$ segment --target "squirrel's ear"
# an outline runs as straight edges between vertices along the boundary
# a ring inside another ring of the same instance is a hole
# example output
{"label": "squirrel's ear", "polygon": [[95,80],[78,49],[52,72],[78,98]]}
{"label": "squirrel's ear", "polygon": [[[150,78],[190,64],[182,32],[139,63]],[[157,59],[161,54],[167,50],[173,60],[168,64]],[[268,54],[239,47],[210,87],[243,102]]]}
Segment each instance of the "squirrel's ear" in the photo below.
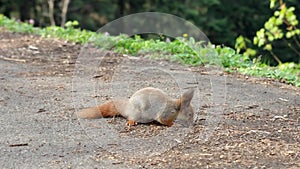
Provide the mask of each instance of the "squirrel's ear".
{"label": "squirrel's ear", "polygon": [[182,97],[181,98],[181,106],[184,107],[185,107],[189,106],[194,94],[194,89],[192,88],[183,93]]}

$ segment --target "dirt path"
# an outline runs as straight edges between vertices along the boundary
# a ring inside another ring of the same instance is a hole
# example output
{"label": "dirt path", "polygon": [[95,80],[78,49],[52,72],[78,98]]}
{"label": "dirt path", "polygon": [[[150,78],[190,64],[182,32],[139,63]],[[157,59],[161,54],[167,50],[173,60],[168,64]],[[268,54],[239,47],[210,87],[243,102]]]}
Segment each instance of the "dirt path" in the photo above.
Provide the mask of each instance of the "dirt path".
{"label": "dirt path", "polygon": [[[189,128],[175,128],[171,129],[157,124],[140,125],[129,129],[124,127],[125,119],[117,118],[111,123],[109,119],[89,120],[78,120],[74,114],[74,107],[79,108],[94,105],[96,100],[101,102],[109,99],[111,93],[106,93],[102,90],[109,86],[102,85],[109,81],[113,81],[112,86],[116,91],[124,89],[120,82],[130,77],[131,72],[138,71],[143,65],[152,65],[141,59],[137,61],[131,58],[129,64],[139,65],[132,69],[126,69],[128,76],[124,79],[122,74],[118,75],[109,73],[118,66],[121,56],[109,53],[104,59],[100,68],[93,77],[92,81],[86,81],[84,76],[77,76],[76,82],[83,80],[81,84],[75,83],[75,89],[73,73],[76,59],[82,46],[52,39],[52,40],[30,35],[11,33],[1,30],[0,35],[0,87],[0,125],[0,160],[1,168],[257,168],[300,168],[300,89],[264,79],[249,78],[249,79],[235,77],[228,75],[225,82],[220,73],[211,73],[202,68],[182,68],[175,64],[168,64],[170,70],[175,71],[181,79],[176,79],[188,86],[197,85],[200,90],[199,98],[195,98],[195,102],[200,102],[197,113],[198,117],[194,125]],[[209,92],[209,82],[216,84],[226,84],[227,90],[226,104],[222,106],[225,114],[217,114],[219,120],[214,127],[206,142],[198,136],[205,132],[213,115],[206,112],[211,108],[207,101],[202,101],[212,96]],[[127,97],[138,88],[151,84],[169,92],[171,96],[179,96],[178,82],[160,78],[167,76],[153,70],[154,77],[149,78],[149,72],[140,75],[138,79],[130,84],[131,91],[124,92],[120,95]],[[77,102],[72,95],[79,95],[78,92],[86,94],[84,102]],[[194,80],[190,81],[185,75],[191,72],[195,75]],[[97,81],[95,89],[89,89],[90,82]],[[149,142],[148,149],[134,149],[140,147],[145,148]],[[150,142],[154,138],[159,138],[154,142]],[[126,142],[132,139],[136,142]],[[108,130],[118,136],[112,135]],[[161,149],[162,144],[166,149]],[[161,62],[163,68],[165,62]]]}

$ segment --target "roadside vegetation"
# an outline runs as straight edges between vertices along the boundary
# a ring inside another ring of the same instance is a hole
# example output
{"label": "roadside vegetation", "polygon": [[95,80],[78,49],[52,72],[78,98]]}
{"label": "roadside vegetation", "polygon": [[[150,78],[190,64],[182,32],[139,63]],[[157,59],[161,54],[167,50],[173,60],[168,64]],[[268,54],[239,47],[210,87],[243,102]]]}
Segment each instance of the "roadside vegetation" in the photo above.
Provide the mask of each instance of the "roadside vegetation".
{"label": "roadside vegetation", "polygon": [[[107,49],[112,50],[118,53],[134,55],[150,55],[156,57],[164,57],[171,60],[181,61],[181,63],[195,66],[211,64],[219,64],[229,73],[237,72],[245,75],[265,77],[279,80],[282,82],[300,87],[300,65],[292,62],[288,63],[280,63],[276,66],[270,66],[261,60],[262,57],[253,57],[248,53],[256,49],[247,49],[240,44],[240,48],[237,50],[229,47],[210,44],[204,47],[202,46],[203,42],[197,42],[192,37],[188,37],[187,33],[173,40],[167,40],[167,38],[163,37],[152,39],[144,39],[137,35],[133,37],[129,37],[125,35],[115,36],[111,36],[77,28],[79,24],[77,21],[67,21],[64,28],[57,26],[51,26],[43,28],[35,27],[31,24],[10,19],[0,14],[0,27],[13,32],[36,34],[48,38],[57,38],[64,39],[68,41],[82,44],[89,43],[93,43],[97,46],[103,47]],[[268,42],[264,42],[261,46],[269,46]],[[239,51],[243,48],[247,51],[243,53]],[[293,35],[293,36],[297,36],[297,30]],[[241,39],[241,38],[239,43],[243,43]],[[267,51],[271,48],[267,47]],[[256,42],[261,44],[263,42]]]}

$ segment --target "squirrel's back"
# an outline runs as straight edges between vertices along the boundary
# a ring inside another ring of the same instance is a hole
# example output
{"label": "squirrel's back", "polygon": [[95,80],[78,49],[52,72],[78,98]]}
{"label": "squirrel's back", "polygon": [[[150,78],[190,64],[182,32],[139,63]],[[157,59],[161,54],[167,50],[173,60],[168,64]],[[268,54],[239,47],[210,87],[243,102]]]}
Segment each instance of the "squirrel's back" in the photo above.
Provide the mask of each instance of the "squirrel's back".
{"label": "squirrel's back", "polygon": [[147,123],[156,120],[157,122],[160,117],[164,115],[169,116],[173,116],[170,114],[174,114],[174,116],[177,116],[176,111],[175,109],[178,108],[177,112],[179,112],[179,106],[176,101],[176,100],[169,97],[166,93],[159,89],[151,87],[147,87],[147,88],[140,89],[140,90],[133,94],[131,98],[129,99],[129,103],[125,113],[128,117],[137,122],[143,123]]}

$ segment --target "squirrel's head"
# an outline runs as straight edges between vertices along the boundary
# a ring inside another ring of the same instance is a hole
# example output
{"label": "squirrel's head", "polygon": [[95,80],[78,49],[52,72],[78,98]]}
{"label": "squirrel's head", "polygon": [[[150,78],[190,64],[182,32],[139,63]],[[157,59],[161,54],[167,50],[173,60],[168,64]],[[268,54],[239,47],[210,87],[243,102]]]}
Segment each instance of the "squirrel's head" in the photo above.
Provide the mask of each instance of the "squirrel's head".
{"label": "squirrel's head", "polygon": [[181,121],[184,121],[184,124],[189,125],[191,125],[193,123],[194,117],[194,110],[191,105],[191,101],[193,97],[194,93],[194,89],[192,88],[183,93],[183,94],[179,100],[180,103],[179,112],[177,119]]}

